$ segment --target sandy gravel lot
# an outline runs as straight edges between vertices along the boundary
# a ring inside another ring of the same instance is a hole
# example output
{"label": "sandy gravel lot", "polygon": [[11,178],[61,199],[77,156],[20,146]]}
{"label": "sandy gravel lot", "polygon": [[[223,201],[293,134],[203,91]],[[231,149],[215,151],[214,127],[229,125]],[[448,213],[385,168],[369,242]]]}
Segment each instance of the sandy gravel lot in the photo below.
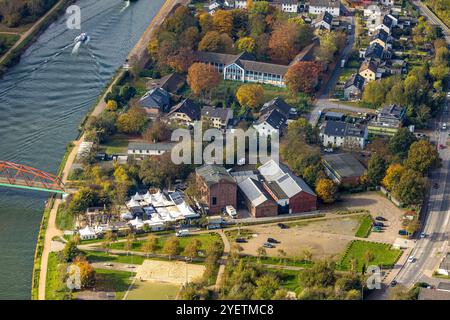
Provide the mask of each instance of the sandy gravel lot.
{"label": "sandy gravel lot", "polygon": [[342,197],[342,202],[337,206],[339,207],[351,209],[362,208],[369,210],[374,219],[377,216],[381,216],[387,219],[387,221],[383,223],[387,226],[382,233],[378,233],[372,232],[367,240],[388,243],[393,243],[398,236],[398,232],[401,227],[401,220],[402,216],[405,211],[395,206],[391,201],[386,198],[379,192],[364,192],[366,193],[354,194]]}
{"label": "sandy gravel lot", "polygon": [[344,217],[336,219],[330,219],[307,222],[301,222],[294,224],[290,224],[290,229],[280,229],[277,225],[246,227],[255,235],[246,242],[240,245],[244,248],[244,253],[253,255],[257,255],[257,249],[265,243],[269,236],[281,242],[274,248],[266,250],[268,256],[278,256],[278,250],[280,249],[286,252],[287,256],[294,257],[301,257],[302,253],[305,249],[311,251],[314,259],[326,258],[337,258],[351,240],[354,239],[354,234],[359,224],[359,217]]}
{"label": "sandy gravel lot", "polygon": [[257,250],[270,237],[280,241],[276,248],[266,249],[268,256],[279,256],[278,249],[284,250],[289,257],[301,257],[304,250],[309,250],[313,255],[313,259],[327,258],[338,259],[351,240],[360,239],[378,242],[393,243],[398,236],[398,231],[401,226],[401,218],[404,211],[396,206],[378,192],[368,192],[343,196],[339,203],[321,208],[324,212],[333,212],[344,209],[352,210],[357,209],[367,209],[373,217],[381,216],[387,219],[385,223],[386,227],[382,233],[372,232],[367,239],[359,238],[354,236],[359,224],[361,216],[356,215],[348,216],[331,217],[327,219],[290,223],[290,229],[281,229],[275,225],[261,225],[245,227],[254,235],[249,238],[247,243],[241,243],[245,254],[257,255]]}

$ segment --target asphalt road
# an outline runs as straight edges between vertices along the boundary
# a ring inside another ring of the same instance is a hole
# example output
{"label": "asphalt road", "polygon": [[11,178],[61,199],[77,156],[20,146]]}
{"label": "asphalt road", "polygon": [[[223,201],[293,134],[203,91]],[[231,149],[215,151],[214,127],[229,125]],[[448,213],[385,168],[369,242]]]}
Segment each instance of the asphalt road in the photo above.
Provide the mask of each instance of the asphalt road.
{"label": "asphalt road", "polygon": [[356,107],[351,106],[343,104],[338,101],[332,101],[328,99],[332,93],[336,83],[341,75],[343,68],[340,67],[340,61],[343,59],[347,60],[352,51],[352,47],[355,39],[355,30],[354,18],[353,16],[349,16],[346,21],[352,25],[352,29],[348,37],[348,42],[343,50],[338,63],[335,68],[330,78],[323,89],[319,97],[315,102],[315,105],[313,109],[310,114],[309,121],[313,126],[317,125],[319,119],[322,112],[326,109],[338,109],[346,111],[357,112],[372,112],[375,110]]}
{"label": "asphalt road", "polygon": [[[450,228],[450,200],[448,196],[450,193],[450,178],[449,174],[450,164],[450,152],[449,147],[439,151],[442,162],[442,167],[431,174],[431,185],[437,183],[439,187],[437,189],[431,188],[428,199],[425,204],[426,215],[423,222],[423,232],[428,235],[426,238],[418,239],[415,247],[412,251],[410,257],[416,258],[415,262],[406,263],[395,279],[399,283],[404,285],[410,287],[419,281],[430,282],[430,278],[443,256],[447,251],[449,230]],[[450,131],[441,129],[443,121],[448,123],[449,119],[448,115],[445,111],[441,118],[437,119],[435,125],[435,132],[433,138],[437,145],[441,144],[445,146]],[[414,1],[414,3],[425,17],[433,24],[441,25],[443,31],[446,36],[447,43],[450,44],[450,30],[426,7],[418,1]],[[450,103],[448,100],[446,109],[450,109]]]}

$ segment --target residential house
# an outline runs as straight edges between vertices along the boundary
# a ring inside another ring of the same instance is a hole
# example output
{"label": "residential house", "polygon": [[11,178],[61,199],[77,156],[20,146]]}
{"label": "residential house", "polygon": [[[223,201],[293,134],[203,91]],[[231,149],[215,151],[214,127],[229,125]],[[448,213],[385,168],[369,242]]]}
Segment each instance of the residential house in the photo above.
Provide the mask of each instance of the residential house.
{"label": "residential house", "polygon": [[261,115],[271,111],[275,109],[287,118],[288,118],[292,115],[296,115],[297,114],[296,109],[292,106],[290,104],[286,103],[284,99],[279,97],[277,97],[265,103],[262,107],[260,111]]}
{"label": "residential house", "polygon": [[405,115],[406,109],[400,106],[395,104],[391,104],[383,107],[378,114],[376,118],[369,122],[368,127],[369,133],[381,135],[387,135],[391,136],[395,134],[402,125]]}
{"label": "residential house", "polygon": [[166,153],[171,151],[175,143],[171,142],[146,143],[144,142],[131,142],[128,146],[128,152],[127,150],[128,155],[139,156],[160,156]]}
{"label": "residential house", "polygon": [[377,43],[373,43],[367,49],[364,54],[364,57],[367,59],[371,59],[375,60],[378,64],[382,62],[384,59],[385,54],[384,53],[384,48],[380,45]]}
{"label": "residential house", "polygon": [[352,155],[348,153],[343,153],[339,154],[327,154],[322,157],[322,162],[326,173],[328,177],[338,184],[349,185],[355,185],[359,184],[361,176],[363,176],[366,170],[362,164]]}
{"label": "residential house", "polygon": [[374,59],[369,58],[364,60],[359,69],[359,75],[364,78],[366,82],[368,82],[376,80],[378,65]]}
{"label": "residential house", "polygon": [[309,13],[317,15],[326,12],[330,13],[332,16],[336,16],[336,17],[340,15],[340,0],[310,0],[309,3]]}
{"label": "residential house", "polygon": [[389,35],[385,30],[381,29],[379,29],[370,42],[370,45],[377,43],[383,47],[384,48],[386,48],[388,43]]}
{"label": "residential house", "polygon": [[277,203],[279,208],[279,214],[288,213],[299,213],[313,211],[317,209],[317,197],[313,190],[300,178],[293,174],[288,167],[282,164],[278,164],[274,160],[270,160],[258,169],[263,178],[262,184],[265,189]]}
{"label": "residential house", "polygon": [[261,182],[253,178],[249,177],[239,183],[238,184],[239,195],[243,198],[247,208],[251,215],[256,218],[263,217],[272,217],[278,215],[278,207],[277,203],[273,200],[269,193],[265,190]]}
{"label": "residential house", "polygon": [[201,111],[201,119],[207,121],[211,123],[212,127],[219,129],[226,129],[230,120],[233,118],[233,112],[231,108],[217,108],[209,106],[204,106]]}
{"label": "residential house", "polygon": [[363,89],[365,82],[365,78],[358,74],[352,74],[346,82],[344,88],[344,97],[349,100],[353,100],[360,99],[362,94]]}
{"label": "residential house", "polygon": [[291,13],[297,13],[298,11],[298,0],[269,0],[269,4],[279,8],[281,11]]}
{"label": "residential house", "polygon": [[234,1],[228,0],[211,0],[209,3],[205,4],[205,8],[208,12],[210,14],[214,14],[217,10],[224,9],[231,9],[235,7]]}
{"label": "residential house", "polygon": [[271,135],[275,133],[282,135],[282,131],[286,128],[287,122],[287,117],[282,114],[281,112],[276,109],[272,109],[271,111],[266,112],[260,116],[253,126],[256,130],[261,136],[267,136]]}
{"label": "residential house", "polygon": [[368,131],[367,126],[358,124],[354,124],[340,121],[327,121],[321,126],[320,136],[322,143],[323,147],[340,147],[350,149],[364,149],[367,141],[368,135]]}
{"label": "residential house", "polygon": [[165,90],[170,93],[176,94],[184,85],[186,80],[185,76],[179,74],[173,73],[171,73],[159,79],[153,79],[147,82],[147,88],[150,89],[161,88]]}
{"label": "residential house", "polygon": [[222,74],[224,79],[245,82],[252,82],[269,84],[282,87],[285,87],[284,77],[289,67],[289,66],[256,61],[252,55],[244,52],[237,55],[209,52],[203,52],[199,51],[195,53],[195,61],[209,64],[215,67],[218,72]]}
{"label": "residential house", "polygon": [[313,21],[313,24],[316,29],[318,28],[322,29],[331,30],[332,26],[333,16],[328,12],[326,11],[322,13]]}
{"label": "residential house", "polygon": [[158,87],[153,89],[144,94],[144,96],[139,100],[139,104],[145,111],[149,116],[158,116],[169,111],[170,105],[170,97],[169,93],[165,90]]}
{"label": "residential house", "polygon": [[[297,13],[299,8],[298,1],[296,0],[268,0],[269,5],[273,6],[278,8],[284,12],[293,13]],[[234,3],[235,1],[234,7],[239,9],[243,9],[247,8],[247,0],[235,0]]]}
{"label": "residential house", "polygon": [[234,1],[235,5],[235,8],[239,9],[243,9],[247,8],[247,0],[236,0]]}
{"label": "residential house", "polygon": [[448,291],[435,289],[429,288],[420,288],[418,299],[419,300],[450,300],[450,292]]}
{"label": "residential house", "polygon": [[173,107],[168,114],[168,118],[170,121],[174,121],[179,124],[187,126],[192,126],[195,121],[199,121],[201,117],[201,109],[199,104],[192,100],[188,98],[182,101]]}
{"label": "residential house", "polygon": [[395,21],[393,16],[389,15],[385,15],[383,18],[382,22],[377,28],[376,26],[377,31],[379,29],[383,29],[386,33],[390,34],[391,33],[391,29],[395,26]]}
{"label": "residential house", "polygon": [[207,205],[209,214],[216,214],[221,212],[228,204],[236,208],[237,200],[237,186],[234,179],[226,169],[222,166],[211,164],[207,164],[200,167],[196,168],[196,179],[202,202]]}

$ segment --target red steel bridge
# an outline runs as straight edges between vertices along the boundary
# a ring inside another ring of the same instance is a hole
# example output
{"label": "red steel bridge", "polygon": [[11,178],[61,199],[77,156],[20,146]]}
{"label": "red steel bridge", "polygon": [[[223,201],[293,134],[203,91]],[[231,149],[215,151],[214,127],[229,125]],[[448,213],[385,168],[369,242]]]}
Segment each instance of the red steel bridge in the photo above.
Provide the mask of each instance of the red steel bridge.
{"label": "red steel bridge", "polygon": [[54,175],[28,166],[0,160],[0,186],[42,191],[65,194],[65,188],[60,178]]}

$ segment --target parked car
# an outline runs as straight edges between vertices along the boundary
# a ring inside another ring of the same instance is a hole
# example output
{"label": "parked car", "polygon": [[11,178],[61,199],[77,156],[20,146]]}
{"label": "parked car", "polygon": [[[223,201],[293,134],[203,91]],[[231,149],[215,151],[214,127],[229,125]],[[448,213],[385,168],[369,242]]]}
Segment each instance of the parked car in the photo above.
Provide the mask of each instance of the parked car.
{"label": "parked car", "polygon": [[207,230],[210,230],[221,229],[221,225],[219,224],[211,224],[207,226]]}
{"label": "parked car", "polygon": [[263,247],[268,248],[273,248],[276,247],[272,244],[268,242],[265,242],[263,245]]}
{"label": "parked car", "polygon": [[392,280],[390,284],[391,287],[395,287],[398,283],[396,280]]}
{"label": "parked car", "polygon": [[245,243],[248,241],[246,239],[242,238],[236,238],[235,241],[237,243]]}
{"label": "parked car", "polygon": [[381,227],[375,226],[372,228],[372,232],[382,232],[382,231]]}
{"label": "parked car", "polygon": [[399,230],[398,234],[399,232],[399,236],[400,235],[406,236],[409,235],[408,231],[406,230]]}
{"label": "parked car", "polygon": [[286,225],[282,223],[279,223],[277,224],[279,228],[284,229],[289,229],[289,226]]}
{"label": "parked car", "polygon": [[439,188],[439,184],[438,183],[434,183],[433,186],[434,189],[438,189]]}
{"label": "parked car", "polygon": [[411,256],[407,259],[408,264],[409,263],[414,263],[416,261],[415,257]]}
{"label": "parked car", "polygon": [[377,216],[375,219],[375,220],[382,221],[387,221],[387,219],[381,216]]}
{"label": "parked car", "polygon": [[114,265],[111,263],[104,263],[104,266],[111,267]]}
{"label": "parked car", "polygon": [[447,128],[447,124],[445,123],[443,123],[441,128],[443,129],[441,130],[446,130]]}
{"label": "parked car", "polygon": [[280,242],[273,238],[269,238],[268,237],[267,242],[272,243],[278,243]]}
{"label": "parked car", "polygon": [[384,224],[381,222],[374,222],[373,225],[377,227],[384,227]]}
{"label": "parked car", "polygon": [[427,234],[423,232],[420,234],[420,238],[422,238],[422,239],[427,237]]}
{"label": "parked car", "polygon": [[444,145],[440,144],[439,145],[439,149],[443,149],[446,147]]}

